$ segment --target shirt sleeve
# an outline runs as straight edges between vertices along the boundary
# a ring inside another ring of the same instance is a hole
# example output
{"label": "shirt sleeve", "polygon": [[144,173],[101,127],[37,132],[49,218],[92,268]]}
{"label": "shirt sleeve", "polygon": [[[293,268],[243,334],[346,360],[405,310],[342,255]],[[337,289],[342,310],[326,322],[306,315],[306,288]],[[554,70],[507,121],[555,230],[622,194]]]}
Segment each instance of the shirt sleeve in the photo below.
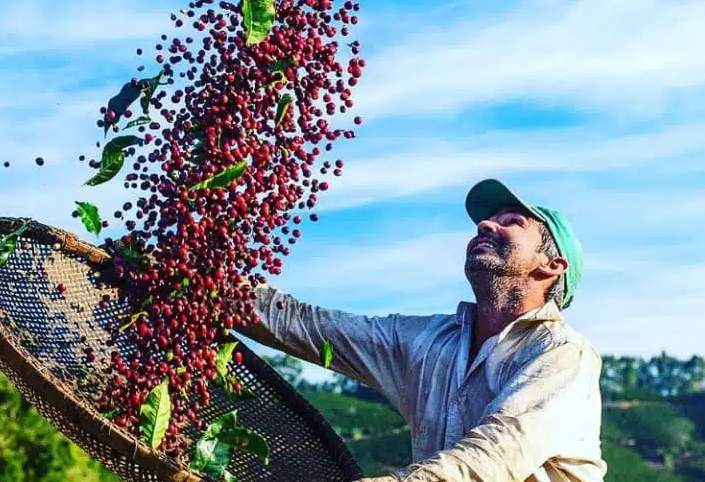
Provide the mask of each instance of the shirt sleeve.
{"label": "shirt sleeve", "polygon": [[471,430],[455,445],[422,462],[411,465],[398,473],[402,482],[495,482],[524,481],[550,458],[562,454],[570,453],[586,429],[586,424],[592,424],[589,437],[599,438],[600,415],[599,380],[601,361],[596,352],[572,342],[566,342],[544,352],[523,364],[511,377],[495,398],[490,403],[480,424]]}
{"label": "shirt sleeve", "polygon": [[[399,410],[404,413],[402,406],[407,390],[407,373],[409,353],[416,331],[423,326],[425,317],[393,314],[386,316],[364,316],[321,307],[299,301],[289,294],[266,285],[257,288],[256,308],[266,329],[271,333],[273,343],[263,342],[304,360],[320,365],[320,351],[326,340],[333,345],[334,354],[330,369],[358,380],[380,392]],[[276,306],[279,301],[284,305],[281,309]]]}

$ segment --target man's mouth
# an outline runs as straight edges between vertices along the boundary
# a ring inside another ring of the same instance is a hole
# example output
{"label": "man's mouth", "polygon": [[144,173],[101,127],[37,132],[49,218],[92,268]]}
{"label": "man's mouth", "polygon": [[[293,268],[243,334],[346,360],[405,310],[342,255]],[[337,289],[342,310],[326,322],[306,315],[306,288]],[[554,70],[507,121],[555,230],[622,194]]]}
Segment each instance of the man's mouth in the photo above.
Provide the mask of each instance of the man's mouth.
{"label": "man's mouth", "polygon": [[469,252],[473,252],[480,249],[496,249],[496,245],[493,241],[486,239],[482,239],[472,243],[472,244],[469,249]]}

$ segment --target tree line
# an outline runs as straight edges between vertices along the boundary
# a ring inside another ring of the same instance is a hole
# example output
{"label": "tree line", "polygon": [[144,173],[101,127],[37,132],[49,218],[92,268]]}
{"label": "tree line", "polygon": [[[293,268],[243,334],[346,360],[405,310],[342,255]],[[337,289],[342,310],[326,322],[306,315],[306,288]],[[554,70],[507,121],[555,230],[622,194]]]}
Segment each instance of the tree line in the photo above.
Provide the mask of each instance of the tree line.
{"label": "tree line", "polygon": [[663,351],[658,355],[648,358],[624,356],[603,355],[602,360],[601,388],[602,396],[605,401],[624,400],[659,400],[673,398],[705,391],[705,358],[695,355],[687,359],[681,360],[670,356]]}
{"label": "tree line", "polygon": [[[663,351],[658,355],[648,358],[628,356],[602,355],[601,392],[604,401],[631,400],[662,400],[705,391],[705,358],[695,355],[683,360],[670,356]],[[298,389],[328,391],[356,396],[359,398],[382,401],[382,397],[377,395],[367,387],[343,375],[334,374],[333,380],[313,384],[302,377],[303,366],[301,361],[288,355],[277,355],[272,357],[264,357],[289,383]]]}

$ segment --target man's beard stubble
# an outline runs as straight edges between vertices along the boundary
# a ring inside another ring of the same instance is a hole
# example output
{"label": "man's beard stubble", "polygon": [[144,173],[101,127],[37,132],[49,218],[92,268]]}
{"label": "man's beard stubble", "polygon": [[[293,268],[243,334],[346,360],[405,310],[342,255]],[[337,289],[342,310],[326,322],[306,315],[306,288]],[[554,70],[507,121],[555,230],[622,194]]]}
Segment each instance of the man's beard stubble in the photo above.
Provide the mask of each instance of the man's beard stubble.
{"label": "man's beard stubble", "polygon": [[517,305],[522,297],[522,289],[512,280],[522,273],[521,267],[515,261],[514,248],[511,244],[496,239],[492,239],[496,246],[491,253],[486,252],[479,255],[468,254],[465,266],[466,277],[470,283],[477,298],[483,298],[491,302],[500,304],[506,307]]}
{"label": "man's beard stubble", "polygon": [[495,244],[496,248],[492,249],[492,252],[486,252],[479,255],[467,254],[465,270],[468,278],[473,274],[493,275],[497,277],[504,276],[509,276],[516,274],[516,270],[512,264],[513,245],[501,240],[492,238],[487,238]]}

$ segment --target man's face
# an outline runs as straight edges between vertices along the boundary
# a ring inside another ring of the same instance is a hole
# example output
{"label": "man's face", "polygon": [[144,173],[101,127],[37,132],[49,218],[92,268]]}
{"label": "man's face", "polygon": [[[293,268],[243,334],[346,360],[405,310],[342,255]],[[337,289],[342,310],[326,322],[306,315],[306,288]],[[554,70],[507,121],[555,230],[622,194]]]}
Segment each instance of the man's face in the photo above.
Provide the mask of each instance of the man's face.
{"label": "man's face", "polygon": [[496,214],[478,224],[478,234],[470,240],[467,246],[467,255],[465,267],[466,276],[470,281],[472,275],[483,272],[497,276],[524,276],[530,273],[544,261],[545,256],[538,251],[541,244],[541,232],[539,228],[539,221],[518,209],[514,208],[506,208],[501,210]]}

